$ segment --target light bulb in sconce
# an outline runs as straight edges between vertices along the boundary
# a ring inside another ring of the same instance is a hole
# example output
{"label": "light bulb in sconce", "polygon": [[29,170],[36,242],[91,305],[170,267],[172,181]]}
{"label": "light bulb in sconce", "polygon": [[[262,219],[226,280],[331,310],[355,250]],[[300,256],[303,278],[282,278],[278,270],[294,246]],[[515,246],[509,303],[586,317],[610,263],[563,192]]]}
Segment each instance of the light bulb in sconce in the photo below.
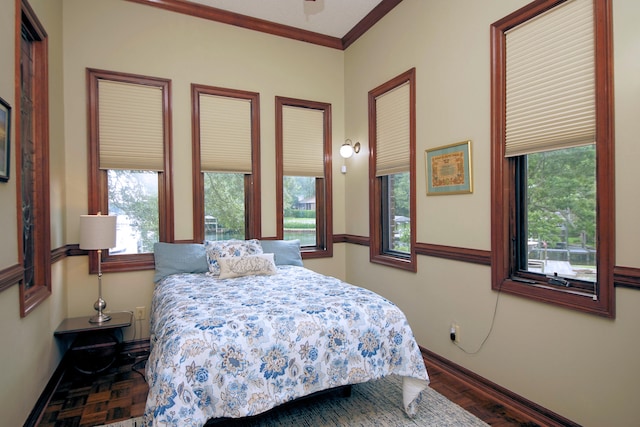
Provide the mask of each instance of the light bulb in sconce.
{"label": "light bulb in sconce", "polygon": [[340,153],[341,157],[345,158],[350,158],[353,154],[354,151],[350,140],[347,139],[344,144],[340,147]]}
{"label": "light bulb in sconce", "polygon": [[340,147],[340,153],[341,157],[345,158],[350,158],[354,153],[358,153],[360,150],[360,144],[361,143],[357,142],[353,145],[352,146],[352,141],[350,139],[346,139],[344,144]]}

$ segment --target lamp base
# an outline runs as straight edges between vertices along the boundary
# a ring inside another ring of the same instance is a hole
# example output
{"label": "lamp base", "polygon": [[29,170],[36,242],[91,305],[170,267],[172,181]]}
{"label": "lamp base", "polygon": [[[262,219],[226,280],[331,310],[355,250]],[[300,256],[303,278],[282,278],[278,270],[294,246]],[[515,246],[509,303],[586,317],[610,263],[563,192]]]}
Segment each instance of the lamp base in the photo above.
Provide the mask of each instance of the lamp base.
{"label": "lamp base", "polygon": [[100,323],[108,321],[111,319],[111,315],[105,314],[103,310],[105,309],[107,305],[101,295],[101,285],[99,285],[100,295],[94,304],[94,308],[97,312],[97,314],[89,319],[89,323]]}
{"label": "lamp base", "polygon": [[91,323],[100,323],[109,321],[111,318],[111,316],[103,313],[98,313],[98,314],[90,318],[89,321]]}

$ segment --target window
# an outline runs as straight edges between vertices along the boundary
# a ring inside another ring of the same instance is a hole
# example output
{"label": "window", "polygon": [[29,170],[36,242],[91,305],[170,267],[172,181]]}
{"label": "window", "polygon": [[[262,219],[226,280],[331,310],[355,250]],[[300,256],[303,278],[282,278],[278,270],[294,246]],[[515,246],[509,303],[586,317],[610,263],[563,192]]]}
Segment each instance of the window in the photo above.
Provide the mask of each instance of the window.
{"label": "window", "polygon": [[259,238],[261,233],[260,194],[259,93],[196,85],[192,85],[193,119],[194,219],[194,237],[196,241],[255,238]]}
{"label": "window", "polygon": [[17,142],[17,203],[22,214],[18,219],[18,229],[22,231],[22,238],[18,245],[21,250],[19,258],[23,268],[23,279],[20,284],[20,313],[23,318],[51,294],[51,262],[49,184],[49,143],[48,112],[47,35],[28,3],[22,0],[21,4],[20,77],[20,84],[16,89],[16,110],[20,112],[15,134]]}
{"label": "window", "polygon": [[547,0],[534,2],[492,25],[492,259],[492,288],[607,317],[614,317],[614,216],[614,156],[611,59],[611,6],[608,0],[577,0],[569,2]]}
{"label": "window", "polygon": [[369,141],[371,153],[370,160],[370,258],[372,262],[417,272],[416,255],[414,249],[415,241],[415,69],[411,69],[369,92]]}
{"label": "window", "polygon": [[276,183],[278,239],[299,239],[304,258],[332,256],[332,198],[331,151],[331,104],[286,98],[276,97]]}
{"label": "window", "polygon": [[[117,215],[117,246],[107,251],[102,251],[102,267],[104,271],[116,271],[149,269],[154,267],[153,244],[159,241],[169,242],[173,240],[173,203],[171,179],[171,125],[169,113],[170,99],[170,80],[97,70],[87,69],[89,106],[89,213],[94,214],[99,212]],[[97,269],[97,254],[90,253],[90,271],[94,273]]]}

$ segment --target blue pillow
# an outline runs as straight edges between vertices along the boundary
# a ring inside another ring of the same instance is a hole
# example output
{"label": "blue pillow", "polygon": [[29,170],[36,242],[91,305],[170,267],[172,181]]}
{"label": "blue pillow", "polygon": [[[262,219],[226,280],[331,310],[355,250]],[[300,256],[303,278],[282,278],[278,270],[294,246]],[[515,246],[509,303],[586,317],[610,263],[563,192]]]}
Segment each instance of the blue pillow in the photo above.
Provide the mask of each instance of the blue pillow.
{"label": "blue pillow", "polygon": [[177,244],[158,242],[154,244],[155,268],[154,282],[156,283],[168,275],[179,273],[200,273],[208,271],[208,267],[204,244],[191,243]]}
{"label": "blue pillow", "polygon": [[286,265],[303,266],[303,263],[300,251],[300,240],[261,240],[260,242],[264,253],[274,253],[275,265]]}

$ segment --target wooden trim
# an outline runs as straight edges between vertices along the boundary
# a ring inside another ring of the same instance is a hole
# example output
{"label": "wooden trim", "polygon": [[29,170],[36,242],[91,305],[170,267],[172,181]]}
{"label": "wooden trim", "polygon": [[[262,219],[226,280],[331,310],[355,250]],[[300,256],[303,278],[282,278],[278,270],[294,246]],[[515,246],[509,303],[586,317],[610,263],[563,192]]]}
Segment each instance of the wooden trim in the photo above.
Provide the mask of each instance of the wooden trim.
{"label": "wooden trim", "polygon": [[[417,258],[415,250],[416,242],[416,226],[417,222],[416,209],[416,142],[416,69],[412,68],[382,84],[368,92],[368,123],[369,145],[369,218],[370,240],[370,262],[380,264],[413,272],[417,272]],[[410,201],[410,253],[408,257],[401,257],[384,252],[382,230],[382,177],[376,177],[377,133],[377,107],[376,98],[408,82],[409,84],[409,137],[410,189],[409,193]]]}
{"label": "wooden trim", "polygon": [[389,12],[399,4],[403,0],[382,0],[374,9],[351,29],[341,40],[343,50],[347,48],[363,35]]}
{"label": "wooden trim", "polygon": [[614,266],[614,278],[616,287],[623,287],[640,290],[640,268],[636,268],[619,266]]}
{"label": "wooden trim", "polygon": [[275,158],[276,199],[276,239],[281,240],[284,238],[283,233],[283,228],[284,214],[283,210],[284,202],[283,186],[284,172],[284,162],[283,155],[284,151],[283,142],[284,133],[283,128],[283,107],[285,104],[285,100],[276,96],[275,101]]}
{"label": "wooden trim", "polygon": [[[491,255],[489,251],[424,243],[416,243],[416,254],[421,255],[489,266],[491,265]],[[640,290],[640,268],[619,266],[615,266],[614,270],[616,286]],[[0,292],[15,284],[22,279],[22,267],[18,264],[0,271]],[[78,244],[69,244],[51,251],[52,263],[57,262],[67,257],[88,255],[88,251],[80,249]],[[334,234],[332,243],[345,243],[365,246],[369,246],[370,241],[368,237],[349,234]],[[174,243],[195,243],[193,239],[177,240]],[[268,239],[273,240],[277,238],[273,237]]]}
{"label": "wooden trim", "polygon": [[0,270],[0,292],[4,291],[14,285],[19,284],[23,279],[23,268],[21,264],[16,264],[12,266],[2,270]]}
{"label": "wooden trim", "polygon": [[276,182],[276,207],[277,239],[284,239],[284,209],[283,190],[284,168],[283,154],[284,150],[283,143],[283,106],[322,110],[324,114],[324,121],[323,125],[324,135],[323,153],[324,175],[322,179],[316,178],[316,224],[317,230],[316,247],[302,247],[302,259],[330,257],[333,255],[333,230],[332,151],[332,107],[330,103],[275,96],[275,128]]}
{"label": "wooden trim", "polygon": [[191,83],[191,99],[192,109],[191,113],[192,133],[192,176],[193,198],[193,235],[195,241],[202,242],[205,236],[204,225],[204,176],[201,170],[200,143],[200,94],[247,100],[251,102],[251,165],[252,171],[249,176],[245,175],[245,233],[248,238],[258,238],[261,234],[261,191],[260,132],[260,93]]}
{"label": "wooden trim", "polygon": [[[23,279],[23,266],[20,264],[16,264],[7,268],[0,270],[0,292],[11,287],[12,286],[20,283]],[[52,250],[50,256],[52,264],[61,260],[69,255],[69,250],[74,245],[67,245]]]}
{"label": "wooden trim", "polygon": [[65,354],[52,375],[38,399],[24,424],[24,427],[35,427],[39,425],[42,417],[45,412],[48,405],[63,377],[68,365],[69,353],[65,353]]}
{"label": "wooden trim", "polygon": [[613,93],[611,0],[594,0],[596,55],[595,76],[596,116],[597,196],[596,219],[598,248],[597,273],[598,294],[596,299],[582,293],[566,292],[561,288],[548,287],[543,275],[520,277],[535,282],[531,284],[512,279],[518,278],[513,238],[516,234],[517,221],[516,202],[516,185],[517,159],[505,157],[506,66],[506,31],[531,19],[561,3],[566,0],[537,0],[492,24],[490,28],[491,40],[491,231],[491,285],[493,290],[498,290],[555,305],[609,318],[615,318],[615,279],[614,275],[615,255],[615,215]]}
{"label": "wooden trim", "polygon": [[63,246],[58,248],[51,250],[51,262],[52,264],[61,260],[68,256],[68,246]]}
{"label": "wooden trim", "polygon": [[578,424],[535,403],[511,391],[480,376],[469,370],[446,359],[421,346],[420,347],[421,352],[427,364],[427,370],[430,363],[445,371],[453,375],[459,380],[471,388],[479,392],[487,395],[496,400],[505,406],[542,425],[552,427],[580,427]]}
{"label": "wooden trim", "polygon": [[[21,117],[24,113],[22,103],[23,79],[29,78],[34,103],[31,112],[32,120],[30,134],[38,148],[32,153],[32,170],[26,171],[31,174],[32,186],[30,190],[34,192],[31,202],[31,209],[33,232],[30,237],[33,241],[33,284],[26,284],[23,279],[19,282],[20,300],[20,316],[25,317],[51,294],[50,218],[49,163],[49,103],[48,80],[48,36],[42,24],[27,0],[16,0],[15,42],[16,49],[15,80],[15,121],[14,125],[16,165],[22,164],[23,158],[23,123]],[[23,243],[23,183],[24,181],[22,167],[16,167],[16,187],[18,262],[23,267],[25,249]],[[23,27],[28,30],[32,52],[32,75],[23,76],[22,31]]]}
{"label": "wooden trim", "polygon": [[133,341],[126,341],[122,343],[121,349],[120,353],[126,355],[131,353],[135,353],[146,352],[150,351],[150,344],[149,337],[145,339],[140,339]]}
{"label": "wooden trim", "polygon": [[[463,262],[491,266],[491,251],[424,243],[417,242],[415,246],[415,251],[417,255],[428,256],[453,260]],[[640,268],[632,267],[614,266],[614,279],[616,287],[622,287],[640,290]],[[371,240],[367,237],[348,234],[336,234],[334,237],[334,243],[347,243],[365,246],[369,246]]]}
{"label": "wooden trim", "polygon": [[416,243],[415,248],[415,252],[420,255],[424,255],[429,256],[454,260],[458,261],[491,266],[491,252],[489,251],[465,248],[447,246],[441,245],[422,243]]}
{"label": "wooden trim", "polygon": [[365,246],[369,246],[370,242],[369,237],[353,235],[349,234],[338,234],[333,236],[334,243],[348,243],[360,245]]}
{"label": "wooden trim", "polygon": [[341,50],[345,50],[395,7],[403,0],[383,0],[348,32],[341,39],[334,37],[260,19],[204,5],[196,4],[182,0],[127,0],[131,2],[160,8],[166,10],[248,29],[318,45]]}
{"label": "wooden trim", "polygon": [[[174,208],[172,178],[172,100],[171,80],[127,73],[87,68],[86,73],[87,95],[87,125],[88,147],[87,157],[88,185],[88,213],[108,212],[108,205],[107,170],[99,170],[99,138],[98,85],[100,80],[107,80],[156,87],[162,89],[162,98],[164,161],[163,166],[164,170],[158,173],[159,242],[172,242],[174,238]],[[152,253],[113,255],[102,252],[102,272],[109,272],[144,270],[154,268],[154,259]],[[89,254],[89,271],[93,274],[97,273],[98,261],[97,252],[93,251]]]}
{"label": "wooden trim", "polygon": [[[431,244],[417,242],[415,249],[417,255],[429,256],[482,265],[491,266],[491,255],[490,251],[458,247]],[[616,287],[621,287],[640,290],[640,268],[620,266],[614,266],[614,276]],[[18,264],[0,271],[0,292],[15,284],[22,279],[22,267]],[[78,244],[69,244],[51,251],[52,264],[70,256],[86,256],[90,252],[80,249]],[[344,243],[369,246],[371,240],[367,237],[349,234],[334,234],[332,243]],[[177,240],[174,243],[195,243],[193,239]],[[274,237],[266,239],[277,239]]]}
{"label": "wooden trim", "polygon": [[231,25],[237,26],[243,28],[314,44],[336,49],[343,50],[342,40],[337,38],[310,31],[304,30],[281,24],[279,24],[256,18],[208,6],[197,4],[182,0],[127,0],[131,2],[160,8],[166,10]]}

